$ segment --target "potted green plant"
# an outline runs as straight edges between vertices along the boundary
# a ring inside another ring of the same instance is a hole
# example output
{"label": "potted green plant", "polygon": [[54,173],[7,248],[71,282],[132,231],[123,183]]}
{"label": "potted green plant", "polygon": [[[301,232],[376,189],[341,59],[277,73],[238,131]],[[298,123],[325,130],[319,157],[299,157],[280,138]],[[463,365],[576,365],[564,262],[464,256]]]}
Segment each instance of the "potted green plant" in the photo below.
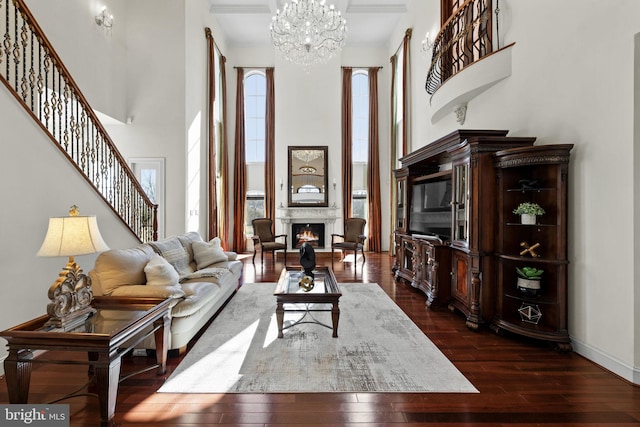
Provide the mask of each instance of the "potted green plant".
{"label": "potted green plant", "polygon": [[521,268],[516,267],[516,271],[518,276],[517,283],[517,287],[519,291],[525,294],[533,296],[537,296],[540,291],[541,287],[541,277],[544,272],[544,270],[533,267],[526,266]]}
{"label": "potted green plant", "polygon": [[519,204],[517,208],[513,210],[514,215],[515,214],[521,215],[521,224],[536,224],[536,218],[538,215],[542,215],[546,212],[541,206],[536,203],[530,202],[524,202]]}

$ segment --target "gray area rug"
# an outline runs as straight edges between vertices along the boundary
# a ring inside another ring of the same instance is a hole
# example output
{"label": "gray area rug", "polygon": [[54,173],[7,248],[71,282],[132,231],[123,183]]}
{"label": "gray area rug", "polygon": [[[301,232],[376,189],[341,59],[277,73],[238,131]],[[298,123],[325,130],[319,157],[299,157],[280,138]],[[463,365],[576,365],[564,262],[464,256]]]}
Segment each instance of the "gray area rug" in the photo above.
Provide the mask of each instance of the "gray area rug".
{"label": "gray area rug", "polygon": [[[339,338],[332,338],[332,330],[316,324],[300,323],[284,331],[284,338],[278,340],[275,313],[274,283],[244,284],[213,322],[158,392],[179,393],[267,393],[290,392],[449,392],[478,393],[475,388],[382,290],[377,284],[350,283],[341,285]],[[331,326],[330,312],[313,312],[314,319]],[[304,314],[292,312],[285,314],[285,326],[300,318]]]}

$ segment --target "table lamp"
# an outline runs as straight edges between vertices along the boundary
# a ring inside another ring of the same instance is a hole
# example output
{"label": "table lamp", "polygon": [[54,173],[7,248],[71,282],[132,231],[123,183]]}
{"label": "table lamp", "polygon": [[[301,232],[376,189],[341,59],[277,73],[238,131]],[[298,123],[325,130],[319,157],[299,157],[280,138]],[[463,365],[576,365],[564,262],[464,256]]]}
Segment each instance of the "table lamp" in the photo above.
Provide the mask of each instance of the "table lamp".
{"label": "table lamp", "polygon": [[47,307],[47,313],[50,317],[48,325],[56,328],[71,329],[82,323],[95,311],[91,306],[92,294],[90,278],[83,273],[81,267],[74,261],[74,256],[94,253],[110,249],[105,243],[100,233],[95,216],[80,216],[77,206],[73,205],[70,210],[68,217],[50,217],[46,236],[37,256],[48,257],[68,256],[68,262],[59,274],[58,278],[50,288],[48,294],[50,301]]}

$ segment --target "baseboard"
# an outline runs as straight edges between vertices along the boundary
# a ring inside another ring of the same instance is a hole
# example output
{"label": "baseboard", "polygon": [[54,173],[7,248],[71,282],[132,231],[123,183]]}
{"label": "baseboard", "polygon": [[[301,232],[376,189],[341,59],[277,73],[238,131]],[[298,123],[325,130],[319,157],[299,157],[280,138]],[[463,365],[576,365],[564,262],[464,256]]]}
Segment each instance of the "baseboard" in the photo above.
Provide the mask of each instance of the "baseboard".
{"label": "baseboard", "polygon": [[640,369],[629,365],[604,352],[585,343],[571,336],[571,341],[575,352],[617,376],[636,385],[640,385]]}

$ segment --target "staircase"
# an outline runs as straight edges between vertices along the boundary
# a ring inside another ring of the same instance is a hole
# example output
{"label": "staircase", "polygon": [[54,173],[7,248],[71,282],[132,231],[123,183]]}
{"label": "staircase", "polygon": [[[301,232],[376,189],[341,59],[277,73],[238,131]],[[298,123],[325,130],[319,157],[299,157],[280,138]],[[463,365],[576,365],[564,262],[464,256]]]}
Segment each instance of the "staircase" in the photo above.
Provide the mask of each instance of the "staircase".
{"label": "staircase", "polygon": [[130,230],[143,242],[157,239],[157,207],[146,194],[61,60],[26,6],[23,0],[0,0],[0,80],[74,167],[79,172]]}

